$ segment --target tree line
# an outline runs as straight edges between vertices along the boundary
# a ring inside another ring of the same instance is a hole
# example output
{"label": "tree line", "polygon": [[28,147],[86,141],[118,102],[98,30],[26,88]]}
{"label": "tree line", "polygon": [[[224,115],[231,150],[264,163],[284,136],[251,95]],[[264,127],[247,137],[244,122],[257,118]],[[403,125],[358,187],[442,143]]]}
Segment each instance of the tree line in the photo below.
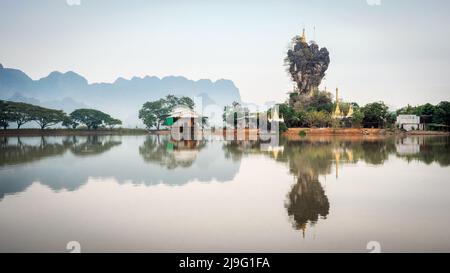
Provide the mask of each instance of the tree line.
{"label": "tree line", "polygon": [[367,128],[394,128],[397,116],[404,114],[412,114],[420,116],[428,116],[429,129],[440,128],[449,128],[450,124],[450,102],[443,101],[436,105],[426,104],[413,107],[409,105],[396,111],[390,111],[388,106],[383,101],[369,103],[363,106],[359,106],[356,102],[339,102],[339,106],[344,114],[348,113],[350,106],[353,108],[353,115],[339,119],[333,119],[332,114],[337,105],[333,101],[331,93],[324,91],[315,91],[309,96],[305,96],[301,95],[296,92],[291,93],[287,102],[279,105],[280,112],[284,117],[286,126],[290,128],[309,127],[322,127]]}
{"label": "tree line", "polygon": [[113,128],[122,124],[121,120],[114,118],[107,114],[98,110],[92,109],[78,109],[67,115],[64,111],[46,108],[26,103],[6,101],[0,100],[0,127],[6,130],[10,125],[15,123],[17,129],[20,129],[24,124],[32,122],[36,123],[41,130],[60,124],[67,128],[75,129],[80,126],[84,126],[91,130],[95,130],[99,128],[106,127]]}
{"label": "tree line", "polygon": [[[394,128],[397,116],[403,114],[414,114],[420,116],[428,116],[429,129],[441,128],[450,126],[450,102],[444,101],[436,105],[427,104],[414,107],[408,106],[395,111],[390,111],[388,106],[383,102],[374,102],[361,106],[354,102],[339,101],[339,106],[345,117],[338,119],[334,119],[332,115],[336,107],[336,102],[333,102],[332,94],[326,91],[317,91],[308,96],[301,95],[295,92],[290,94],[288,101],[279,105],[279,113],[283,116],[285,123],[280,125],[280,130],[285,130],[289,128],[339,127],[344,128]],[[158,100],[146,102],[139,112],[139,117],[148,129],[154,129],[159,130],[165,123],[173,109],[178,106],[183,106],[193,110],[194,102],[189,97],[178,97],[169,95]],[[244,118],[248,122],[251,116],[258,116],[258,113],[251,113],[250,110],[239,102],[233,102],[230,106],[224,107],[223,116],[223,121],[226,122],[234,121],[231,126],[237,127],[237,120]],[[348,112],[351,106],[353,113],[349,118],[345,116]],[[270,109],[268,113],[270,116]]]}

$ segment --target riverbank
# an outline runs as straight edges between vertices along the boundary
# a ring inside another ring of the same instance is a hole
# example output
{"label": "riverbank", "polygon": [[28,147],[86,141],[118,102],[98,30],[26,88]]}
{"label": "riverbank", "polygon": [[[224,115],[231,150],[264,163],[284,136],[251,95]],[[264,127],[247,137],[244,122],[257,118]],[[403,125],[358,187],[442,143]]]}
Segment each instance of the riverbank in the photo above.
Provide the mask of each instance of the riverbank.
{"label": "riverbank", "polygon": [[[377,136],[402,135],[406,136],[411,135],[440,136],[446,136],[450,135],[450,132],[428,131],[421,131],[403,132],[398,130],[374,129],[338,128],[290,128],[282,135],[289,137],[296,137],[301,135],[318,136],[359,136],[363,135],[372,136]],[[149,134],[166,135],[170,134],[170,131],[166,130],[156,131],[149,131],[145,129],[100,129],[96,130],[78,129],[47,129],[43,130],[37,129],[9,129],[5,130],[0,130],[0,136],[60,136],[83,135],[145,135]],[[210,134],[213,135],[225,135],[225,131],[221,130],[216,130]],[[249,135],[253,130],[245,129],[245,135]],[[254,134],[258,134],[260,132],[254,132]],[[236,131],[234,133],[236,136]]]}
{"label": "riverbank", "polygon": [[43,130],[37,129],[8,129],[6,130],[0,130],[0,136],[54,136],[91,135],[144,135],[149,133],[148,130],[142,129],[100,129],[96,130],[78,129],[47,129]]}
{"label": "riverbank", "polygon": [[282,135],[289,136],[298,136],[302,134],[307,135],[312,135],[331,136],[335,135],[340,136],[345,136],[368,135],[374,136],[377,135],[381,136],[390,135],[406,135],[404,136],[413,135],[429,135],[446,136],[450,135],[450,132],[430,131],[417,131],[405,132],[397,130],[378,129],[356,128],[290,128]]}

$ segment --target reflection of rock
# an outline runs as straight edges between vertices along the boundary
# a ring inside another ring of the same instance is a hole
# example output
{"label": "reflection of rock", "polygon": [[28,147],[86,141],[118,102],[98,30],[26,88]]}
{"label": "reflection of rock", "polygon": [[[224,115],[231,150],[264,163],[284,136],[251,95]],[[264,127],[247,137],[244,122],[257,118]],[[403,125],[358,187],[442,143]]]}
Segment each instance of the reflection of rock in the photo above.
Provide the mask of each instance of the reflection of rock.
{"label": "reflection of rock", "polygon": [[305,231],[308,224],[314,225],[318,221],[320,217],[324,218],[328,215],[330,206],[328,199],[323,189],[318,177],[322,174],[329,174],[333,163],[333,159],[337,159],[336,154],[336,146],[329,142],[287,142],[285,150],[291,173],[297,178],[297,182],[292,188],[288,195],[286,203],[286,207],[288,214],[292,219],[294,228],[303,230],[303,236],[305,236]]}
{"label": "reflection of rock", "polygon": [[293,219],[295,228],[305,231],[307,223],[314,224],[319,220],[319,217],[325,217],[329,214],[330,205],[327,197],[317,177],[307,173],[301,173],[298,178],[298,182],[292,188],[288,196],[288,200],[286,204],[286,208],[289,216]]}

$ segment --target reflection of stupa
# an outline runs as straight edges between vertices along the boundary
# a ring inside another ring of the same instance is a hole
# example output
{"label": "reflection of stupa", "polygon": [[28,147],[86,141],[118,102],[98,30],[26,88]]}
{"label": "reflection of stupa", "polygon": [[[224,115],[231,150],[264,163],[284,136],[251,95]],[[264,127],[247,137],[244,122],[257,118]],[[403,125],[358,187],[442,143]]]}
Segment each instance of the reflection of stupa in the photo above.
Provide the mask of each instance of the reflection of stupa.
{"label": "reflection of stupa", "polygon": [[341,162],[353,162],[353,151],[349,149],[344,149],[341,148],[337,149],[333,149],[332,152],[334,156],[335,166],[335,174],[336,180],[339,176],[339,166]]}

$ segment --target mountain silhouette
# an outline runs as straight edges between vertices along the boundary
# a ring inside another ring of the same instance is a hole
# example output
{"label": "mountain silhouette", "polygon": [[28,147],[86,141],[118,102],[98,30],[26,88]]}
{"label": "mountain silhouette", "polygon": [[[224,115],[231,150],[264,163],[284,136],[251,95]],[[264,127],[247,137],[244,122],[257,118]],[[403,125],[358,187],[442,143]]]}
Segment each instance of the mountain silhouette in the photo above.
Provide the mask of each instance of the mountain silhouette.
{"label": "mountain silhouette", "polygon": [[25,102],[38,101],[40,105],[70,112],[78,106],[88,106],[108,113],[123,120],[125,126],[142,126],[137,117],[137,112],[146,101],[158,99],[170,94],[178,96],[187,96],[192,98],[198,96],[203,98],[204,106],[211,104],[216,104],[222,107],[235,101],[242,102],[239,90],[231,80],[220,79],[214,82],[208,79],[194,81],[181,76],[170,76],[159,78],[154,76],[136,77],[129,79],[119,78],[112,83],[89,83],[83,76],[71,71],[64,73],[56,71],[52,72],[46,77],[36,80],[31,79],[27,74],[18,69],[6,68],[0,64],[0,99]]}

